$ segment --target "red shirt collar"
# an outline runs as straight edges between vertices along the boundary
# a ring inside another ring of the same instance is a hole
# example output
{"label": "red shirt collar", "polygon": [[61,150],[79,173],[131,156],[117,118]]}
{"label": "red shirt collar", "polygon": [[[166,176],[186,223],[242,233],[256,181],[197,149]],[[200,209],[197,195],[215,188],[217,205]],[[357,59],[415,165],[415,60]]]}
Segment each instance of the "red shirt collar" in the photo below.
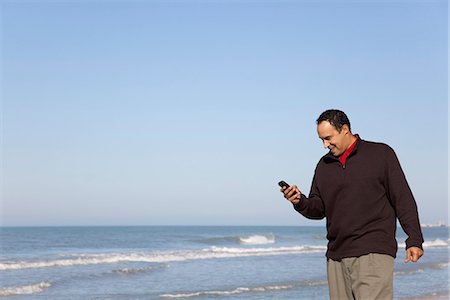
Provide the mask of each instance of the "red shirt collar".
{"label": "red shirt collar", "polygon": [[351,153],[355,147],[357,142],[359,138],[359,135],[357,134],[355,134],[356,139],[346,150],[339,158],[340,161],[342,165],[346,165],[345,164],[347,158]]}

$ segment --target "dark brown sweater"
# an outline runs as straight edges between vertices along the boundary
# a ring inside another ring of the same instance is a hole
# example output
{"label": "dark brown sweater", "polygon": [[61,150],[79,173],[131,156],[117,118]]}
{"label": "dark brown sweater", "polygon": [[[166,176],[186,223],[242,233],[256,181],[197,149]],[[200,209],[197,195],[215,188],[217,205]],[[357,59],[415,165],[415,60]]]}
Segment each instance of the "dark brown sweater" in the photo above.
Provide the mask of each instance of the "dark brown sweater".
{"label": "dark brown sweater", "polygon": [[343,167],[338,158],[328,154],[323,156],[317,165],[309,197],[302,194],[300,202],[293,207],[308,219],[321,219],[326,217],[328,246],[326,257],[336,260],[348,257],[357,257],[371,253],[387,254],[395,258],[397,250],[397,242],[395,238],[397,218],[408,237],[406,241],[406,248],[414,246],[422,248],[423,238],[418,217],[417,206],[395,153],[392,148],[385,144],[366,141],[358,139],[356,146]]}

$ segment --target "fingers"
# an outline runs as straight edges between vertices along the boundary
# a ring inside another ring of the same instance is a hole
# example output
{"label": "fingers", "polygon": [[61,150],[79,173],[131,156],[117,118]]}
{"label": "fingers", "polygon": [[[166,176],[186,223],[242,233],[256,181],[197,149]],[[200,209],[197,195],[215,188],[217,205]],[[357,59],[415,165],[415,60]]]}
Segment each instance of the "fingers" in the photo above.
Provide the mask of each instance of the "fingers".
{"label": "fingers", "polygon": [[287,188],[284,187],[279,190],[284,194],[284,197],[289,201],[293,203],[297,203],[300,197],[301,192],[300,191],[296,185],[294,185]]}
{"label": "fingers", "polygon": [[409,263],[410,262],[412,258],[411,251],[412,250],[408,249],[406,251],[406,256],[405,263]]}
{"label": "fingers", "polygon": [[423,255],[423,250],[419,248],[414,247],[416,248],[413,251],[413,261],[414,263],[418,261]]}
{"label": "fingers", "polygon": [[411,261],[415,263],[423,256],[423,250],[417,247],[411,247],[406,250],[406,256],[405,263],[407,263]]}
{"label": "fingers", "polygon": [[296,186],[295,185],[288,188],[284,191],[284,197],[289,200],[289,199],[293,197],[292,196],[296,194]]}

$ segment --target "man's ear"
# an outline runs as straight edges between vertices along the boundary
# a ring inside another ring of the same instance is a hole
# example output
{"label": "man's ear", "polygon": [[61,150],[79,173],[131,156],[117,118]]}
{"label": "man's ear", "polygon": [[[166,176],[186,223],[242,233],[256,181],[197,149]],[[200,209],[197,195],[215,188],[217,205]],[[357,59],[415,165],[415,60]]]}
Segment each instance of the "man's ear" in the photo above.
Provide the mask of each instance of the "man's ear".
{"label": "man's ear", "polygon": [[350,133],[350,132],[349,128],[347,124],[344,124],[341,128],[341,132],[342,130],[344,134],[346,134]]}

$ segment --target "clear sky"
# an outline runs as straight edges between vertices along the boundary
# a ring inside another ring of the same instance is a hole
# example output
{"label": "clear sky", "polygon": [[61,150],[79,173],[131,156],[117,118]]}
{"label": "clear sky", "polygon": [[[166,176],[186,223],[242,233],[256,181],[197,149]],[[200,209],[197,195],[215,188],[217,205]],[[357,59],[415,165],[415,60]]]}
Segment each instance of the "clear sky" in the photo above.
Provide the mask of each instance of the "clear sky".
{"label": "clear sky", "polygon": [[316,163],[326,152],[317,136],[315,120],[322,111],[331,108],[343,109],[351,120],[353,132],[368,140],[385,142],[395,149],[416,199],[422,224],[448,219],[448,105],[447,101],[448,1],[97,1],[5,1],[1,2],[2,86],[2,201],[1,224],[5,226],[47,225],[321,225],[324,221],[310,221],[296,213],[280,193],[277,183],[281,178],[308,193]]}

